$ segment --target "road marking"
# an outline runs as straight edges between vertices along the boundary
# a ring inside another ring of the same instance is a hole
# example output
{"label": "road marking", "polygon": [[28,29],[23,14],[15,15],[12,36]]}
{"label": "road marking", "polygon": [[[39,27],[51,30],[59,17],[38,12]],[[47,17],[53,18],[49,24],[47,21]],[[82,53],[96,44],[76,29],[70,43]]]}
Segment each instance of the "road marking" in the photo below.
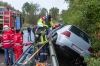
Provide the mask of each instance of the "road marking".
{"label": "road marking", "polygon": [[1,65],[4,65],[4,63],[1,63]]}

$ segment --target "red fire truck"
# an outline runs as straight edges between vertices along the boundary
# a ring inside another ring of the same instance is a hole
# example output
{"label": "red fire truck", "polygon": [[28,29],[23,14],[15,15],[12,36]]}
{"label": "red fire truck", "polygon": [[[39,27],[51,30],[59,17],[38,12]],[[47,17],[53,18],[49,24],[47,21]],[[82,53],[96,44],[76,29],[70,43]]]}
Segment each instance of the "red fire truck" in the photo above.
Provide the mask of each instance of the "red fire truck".
{"label": "red fire truck", "polygon": [[16,29],[20,29],[21,27],[21,20],[20,16],[21,18],[20,13],[12,11],[12,8],[9,6],[6,7],[0,6],[0,34],[2,32],[3,28],[4,25],[8,25],[11,29],[11,27],[15,27]]}

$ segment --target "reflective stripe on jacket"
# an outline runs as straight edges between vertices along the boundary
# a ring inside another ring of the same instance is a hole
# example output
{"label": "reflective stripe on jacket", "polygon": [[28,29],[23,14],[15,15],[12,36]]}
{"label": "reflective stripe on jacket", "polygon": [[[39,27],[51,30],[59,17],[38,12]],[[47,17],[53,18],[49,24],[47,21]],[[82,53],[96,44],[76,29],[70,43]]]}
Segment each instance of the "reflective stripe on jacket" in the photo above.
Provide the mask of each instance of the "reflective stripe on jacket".
{"label": "reflective stripe on jacket", "polygon": [[13,38],[14,46],[14,48],[18,49],[23,47],[23,35],[20,33],[16,33]]}

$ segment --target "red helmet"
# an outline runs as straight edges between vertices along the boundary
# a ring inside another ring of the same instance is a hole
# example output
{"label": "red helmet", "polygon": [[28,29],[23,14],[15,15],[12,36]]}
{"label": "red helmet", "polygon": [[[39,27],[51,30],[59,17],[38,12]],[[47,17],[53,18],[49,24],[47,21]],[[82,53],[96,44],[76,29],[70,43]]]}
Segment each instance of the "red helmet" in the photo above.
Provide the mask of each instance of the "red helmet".
{"label": "red helmet", "polygon": [[42,16],[42,20],[45,21],[46,19],[45,15],[43,18]]}

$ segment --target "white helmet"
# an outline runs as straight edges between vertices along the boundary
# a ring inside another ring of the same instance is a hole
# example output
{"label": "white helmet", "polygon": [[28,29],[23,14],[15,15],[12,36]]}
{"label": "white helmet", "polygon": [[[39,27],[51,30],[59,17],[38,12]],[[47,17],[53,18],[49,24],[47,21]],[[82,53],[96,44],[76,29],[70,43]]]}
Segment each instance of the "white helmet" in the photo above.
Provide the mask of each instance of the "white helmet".
{"label": "white helmet", "polygon": [[38,22],[37,26],[39,27],[43,27],[43,23],[39,22]]}
{"label": "white helmet", "polygon": [[6,30],[4,29],[9,29],[8,25],[4,25],[3,29]]}

